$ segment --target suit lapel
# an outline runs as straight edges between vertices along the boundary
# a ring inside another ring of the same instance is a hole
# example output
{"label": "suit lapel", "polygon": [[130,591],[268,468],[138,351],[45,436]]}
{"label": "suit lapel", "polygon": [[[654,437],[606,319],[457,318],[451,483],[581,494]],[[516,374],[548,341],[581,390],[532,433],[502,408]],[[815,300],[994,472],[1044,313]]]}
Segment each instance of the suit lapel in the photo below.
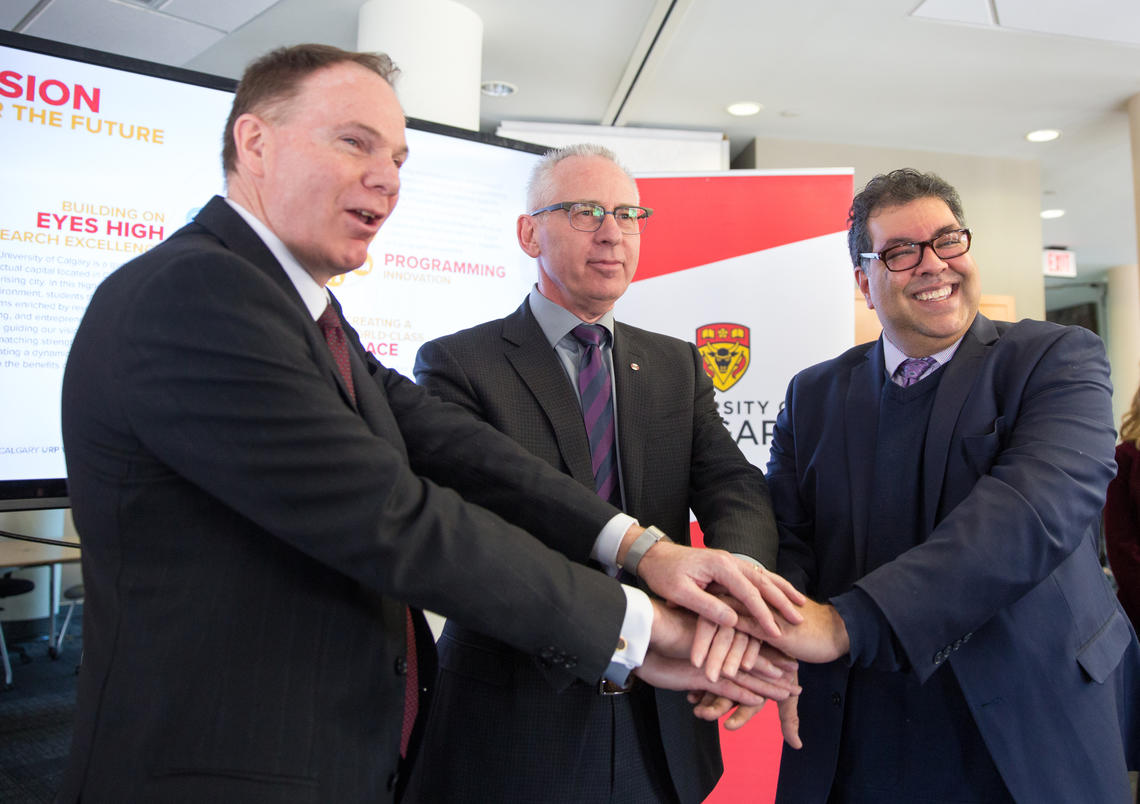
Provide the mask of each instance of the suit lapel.
{"label": "suit lapel", "polygon": [[997,339],[997,332],[991,321],[979,313],[949,363],[942,369],[944,373],[937,390],[926,434],[923,459],[923,493],[924,533],[930,533],[934,527],[943,482],[950,454],[950,441],[960,414],[990,345]]}
{"label": "suit lapel", "polygon": [[[336,386],[345,402],[355,410],[357,407],[352,398],[319,328],[311,319],[310,314],[296,288],[270,250],[257,234],[223,198],[216,196],[195,216],[195,222],[208,230],[227,248],[253,265],[275,284],[292,302],[308,326],[305,330],[311,343],[313,353],[320,368]],[[356,333],[344,320],[339,303],[333,296],[333,301],[351,347],[359,343]],[[360,359],[352,360],[354,383],[358,389],[364,368]],[[350,348],[350,356],[355,349]]]}
{"label": "suit lapel", "polygon": [[595,487],[589,447],[581,410],[577,397],[555,353],[529,309],[529,303],[525,302],[503,322],[504,355],[538,403],[549,421],[563,459],[573,477],[589,488]]}
{"label": "suit lapel", "polygon": [[854,541],[854,554],[858,563],[856,577],[864,576],[868,537],[869,507],[871,500],[880,400],[885,373],[882,344],[877,342],[868,349],[865,360],[858,362],[851,369],[844,410],[845,420],[847,475],[850,481],[850,496],[851,524]]}
{"label": "suit lapel", "polygon": [[[642,428],[643,416],[638,413],[649,409],[648,389],[646,385],[649,378],[642,375],[640,368],[646,363],[641,345],[629,328],[615,321],[615,336],[612,354],[617,398],[616,420],[621,478],[625,496],[625,510],[630,511],[644,510],[642,502],[643,469],[645,462],[642,452],[645,448],[646,442]],[[633,369],[634,364],[638,366],[638,370]]]}

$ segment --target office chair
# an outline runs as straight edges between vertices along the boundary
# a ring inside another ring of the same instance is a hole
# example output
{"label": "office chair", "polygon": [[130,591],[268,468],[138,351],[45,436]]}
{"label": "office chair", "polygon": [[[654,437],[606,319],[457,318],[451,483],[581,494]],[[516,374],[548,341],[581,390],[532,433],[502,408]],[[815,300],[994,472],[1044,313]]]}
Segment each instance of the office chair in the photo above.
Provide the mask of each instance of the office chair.
{"label": "office chair", "polygon": [[62,650],[65,635],[72,618],[76,605],[84,602],[84,587],[81,583],[70,587],[65,591],[63,596],[69,603],[66,617],[54,644],[49,646],[49,655],[53,660],[58,658]]}
{"label": "office chair", "polygon": [[[32,580],[11,577],[11,571],[0,577],[0,598],[14,596],[30,592],[36,587]],[[3,633],[2,623],[0,623],[0,657],[2,661],[4,673],[4,690],[12,687],[12,672],[8,652]],[[18,648],[22,661],[26,664],[30,659],[22,648]]]}

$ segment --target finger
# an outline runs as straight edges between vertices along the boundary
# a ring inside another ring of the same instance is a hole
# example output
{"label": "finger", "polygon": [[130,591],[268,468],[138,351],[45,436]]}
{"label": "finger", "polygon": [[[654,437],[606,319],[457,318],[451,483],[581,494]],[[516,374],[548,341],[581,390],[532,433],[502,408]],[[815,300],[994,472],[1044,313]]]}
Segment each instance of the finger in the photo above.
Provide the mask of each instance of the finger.
{"label": "finger", "polygon": [[735,710],[724,722],[724,727],[729,730],[736,730],[741,728],[749,722],[753,716],[763,708],[764,704],[753,706],[738,706]]}
{"label": "finger", "polygon": [[724,664],[732,646],[735,634],[734,629],[721,627],[717,631],[710,648],[703,667],[706,678],[711,682],[715,682],[720,678]]}
{"label": "finger", "polygon": [[732,642],[721,669],[721,673],[731,678],[736,676],[749,645],[754,639],[745,633],[734,631]]}
{"label": "finger", "polygon": [[774,680],[743,673],[731,680],[757,696],[769,699],[780,701],[796,695],[801,691],[798,685],[793,684],[786,680]]}
{"label": "finger", "polygon": [[768,606],[780,612],[790,623],[797,624],[802,622],[804,618],[799,609],[806,601],[805,597],[788,582],[781,577],[762,568],[755,568],[759,576],[756,581],[757,588]]}
{"label": "finger", "polygon": [[761,656],[772,664],[786,673],[795,673],[798,669],[798,661],[777,648],[769,644],[764,644],[760,650]]}
{"label": "finger", "polygon": [[[746,671],[750,671],[754,669],[761,657],[761,649],[764,643],[754,637],[750,637],[747,648],[739,666]],[[763,661],[767,662],[770,666],[774,666],[766,657]]]}
{"label": "finger", "polygon": [[[755,635],[761,638],[776,638],[781,636],[781,632],[761,592],[760,586],[773,590],[775,586],[766,580],[767,574],[762,568],[737,561],[730,569],[716,577],[720,582],[737,601],[742,604],[755,621],[757,628]],[[747,576],[740,570],[741,565],[749,571]],[[792,604],[784,597],[787,606]],[[724,606],[729,604],[720,601]]]}
{"label": "finger", "polygon": [[798,711],[798,697],[789,697],[788,699],[778,702],[778,707],[781,725],[782,736],[789,747],[798,750],[803,745],[798,733],[799,724]]}
{"label": "finger", "polygon": [[704,665],[711,644],[718,630],[717,624],[702,617],[697,620],[693,641],[690,653],[690,661],[694,667],[700,667]]}
{"label": "finger", "polygon": [[[677,585],[668,599],[700,616],[710,620],[719,625],[731,628],[735,627],[738,617],[736,611],[724,601],[714,595],[707,592],[690,579]],[[755,588],[748,584],[754,593],[759,605],[763,605],[763,599]]]}
{"label": "finger", "polygon": [[694,715],[701,719],[713,721],[718,719],[730,711],[735,704],[735,702],[728,698],[723,696],[718,696],[711,693],[706,693],[700,704],[694,707]]}

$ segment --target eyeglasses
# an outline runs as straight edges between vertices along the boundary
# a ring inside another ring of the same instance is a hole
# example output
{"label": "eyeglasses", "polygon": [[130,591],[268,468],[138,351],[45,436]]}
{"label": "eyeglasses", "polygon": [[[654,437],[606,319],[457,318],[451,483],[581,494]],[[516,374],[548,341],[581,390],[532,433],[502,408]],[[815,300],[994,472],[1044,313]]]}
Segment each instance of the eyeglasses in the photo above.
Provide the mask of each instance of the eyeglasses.
{"label": "eyeglasses", "polygon": [[922,262],[927,247],[931,248],[938,257],[944,260],[962,256],[969,251],[971,243],[971,232],[967,227],[942,233],[927,241],[896,244],[880,252],[859,253],[860,259],[877,259],[883,262],[888,271],[895,272],[907,271],[916,267]]}
{"label": "eyeglasses", "polygon": [[624,234],[637,235],[644,231],[654,210],[638,206],[617,206],[611,211],[606,210],[601,205],[587,202],[563,202],[539,209],[528,214],[534,215],[557,210],[566,210],[570,224],[574,229],[585,232],[595,232],[601,228],[605,215],[612,215],[618,227]]}

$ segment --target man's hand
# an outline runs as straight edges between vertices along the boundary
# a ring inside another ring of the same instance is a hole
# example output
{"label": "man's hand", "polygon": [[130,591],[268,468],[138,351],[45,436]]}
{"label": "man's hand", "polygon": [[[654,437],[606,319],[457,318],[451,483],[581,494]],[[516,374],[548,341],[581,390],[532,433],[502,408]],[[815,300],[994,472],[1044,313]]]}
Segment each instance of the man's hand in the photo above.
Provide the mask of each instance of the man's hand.
{"label": "man's hand", "polygon": [[[792,679],[797,664],[771,647],[761,646],[746,637],[740,642],[750,646],[743,652],[748,664],[746,669],[744,659],[735,659],[729,676],[724,663],[734,651],[724,653],[709,651],[706,666],[711,661],[721,662],[716,667],[702,669],[686,661],[691,653],[691,644],[696,634],[697,617],[690,612],[657,600],[653,600],[653,619],[649,650],[646,660],[652,655],[655,661],[649,672],[657,672],[668,689],[705,690],[717,692],[719,682],[727,679],[755,694],[753,700],[735,699],[742,703],[760,704],[759,697],[781,700],[799,689]],[[664,662],[665,659],[684,661],[694,672],[690,674]],[[728,642],[734,644],[739,643],[729,631]],[[674,686],[682,680],[686,681],[684,686]],[[647,682],[655,683],[652,678],[646,677]]]}
{"label": "man's hand", "polygon": [[[785,622],[798,623],[801,619],[798,608],[805,598],[785,579],[721,550],[693,548],[662,541],[649,548],[638,566],[638,573],[655,593],[716,623],[730,628],[736,625],[737,615],[733,608],[710,592],[709,588],[720,589],[739,600],[758,624],[754,633],[761,638],[779,636],[780,630],[770,608],[779,612]],[[638,532],[632,525],[619,550],[619,563]]]}
{"label": "man's hand", "polygon": [[[811,663],[821,663],[833,661],[848,653],[850,644],[846,626],[834,607],[829,604],[821,604],[807,599],[802,608],[803,618],[801,623],[780,622],[782,634],[778,637],[772,638],[770,642],[790,656]],[[742,622],[740,628],[748,628],[748,623]],[[782,619],[777,614],[777,622]]]}
{"label": "man's hand", "polygon": [[[782,700],[794,694],[798,694],[800,690],[790,677],[774,680],[747,673],[739,673],[732,680],[722,675],[717,682],[710,682],[699,668],[694,668],[686,659],[664,656],[651,650],[647,653],[644,663],[633,672],[647,682],[660,688],[684,691],[706,691],[740,704],[759,708],[767,699]],[[715,720],[719,715],[710,715],[704,718]],[[697,716],[703,717],[702,713],[694,711]]]}

